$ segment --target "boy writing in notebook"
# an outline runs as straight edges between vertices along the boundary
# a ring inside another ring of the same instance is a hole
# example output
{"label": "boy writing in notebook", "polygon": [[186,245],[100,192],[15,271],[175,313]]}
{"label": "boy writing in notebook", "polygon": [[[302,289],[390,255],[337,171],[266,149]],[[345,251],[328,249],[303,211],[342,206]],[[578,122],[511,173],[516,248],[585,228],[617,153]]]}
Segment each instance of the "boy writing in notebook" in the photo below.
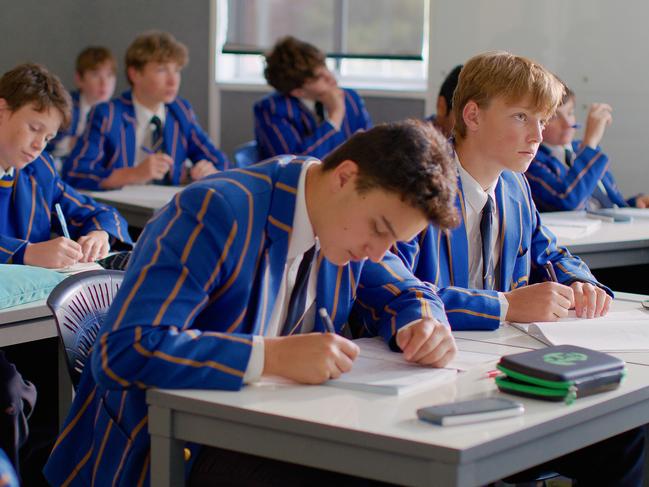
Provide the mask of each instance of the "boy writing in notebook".
{"label": "boy writing in notebook", "polygon": [[354,90],[340,88],[335,78],[325,63],[325,54],[314,46],[290,36],[279,40],[266,56],[266,67],[264,73],[267,81],[276,91],[254,105],[255,133],[260,159],[282,154],[302,154],[322,158],[350,137],[355,131],[371,128],[371,121],[361,98]]}
{"label": "boy writing in notebook", "polygon": [[[292,156],[279,157],[246,169],[228,171],[192,185],[177,195],[145,228],[80,383],[68,421],[45,470],[52,485],[90,485],[101,479],[115,479],[120,486],[148,482],[149,440],[146,429],[147,414],[145,392],[147,387],[237,390],[264,375],[281,376],[301,383],[318,384],[349,371],[358,353],[357,345],[341,336],[353,304],[363,301],[358,310],[368,328],[388,341],[396,341],[409,362],[436,367],[444,366],[455,354],[455,346],[440,303],[432,290],[413,277],[394,255],[386,252],[396,240],[410,239],[431,220],[442,227],[454,223],[454,180],[446,143],[427,122],[411,121],[379,126],[356,135],[323,160]],[[190,485],[253,485],[271,478],[275,485],[335,485],[338,475],[274,462],[204,447],[194,464]],[[328,332],[321,315],[315,312],[321,308],[327,309],[337,334]]]}
{"label": "boy writing in notebook", "polygon": [[[48,153],[43,151],[48,141],[52,139],[61,125],[66,126],[70,117],[70,98],[58,78],[39,65],[24,63],[5,73],[0,81],[0,263],[26,264],[52,268],[65,267],[78,262],[91,262],[107,255],[111,240],[131,244],[126,223],[115,210],[78,193],[59,178]],[[57,203],[61,207],[71,238],[63,236],[51,239],[51,233],[65,234],[55,210]]]}
{"label": "boy writing in notebook", "polygon": [[[541,141],[543,128],[563,97],[563,84],[543,67],[529,59],[504,52],[489,52],[472,57],[462,68],[453,99],[455,119],[454,140],[457,187],[456,205],[461,217],[461,224],[451,231],[431,225],[414,240],[397,246],[402,258],[420,279],[429,282],[442,298],[451,327],[457,330],[495,330],[504,321],[553,321],[566,316],[572,307],[580,317],[589,318],[606,314],[612,299],[593,277],[584,263],[556,244],[555,238],[542,224],[524,175]],[[559,458],[539,468],[558,472],[577,479],[580,485],[641,485],[644,438],[642,430],[636,429]],[[606,466],[598,462],[597,458],[606,458]]]}
{"label": "boy writing in notebook", "polygon": [[[79,189],[111,189],[133,184],[155,183],[176,185],[205,177],[227,167],[226,156],[214,146],[198,123],[189,102],[178,96],[182,69],[188,61],[187,48],[168,33],[153,31],[142,34],[127,48],[125,64],[131,89],[109,102],[100,104],[91,110],[87,128],[64,163],[63,172],[65,181]],[[194,163],[188,172],[184,164],[187,158]]]}
{"label": "boy writing in notebook", "polygon": [[600,148],[599,144],[612,120],[612,110],[610,105],[602,103],[595,103],[590,106],[587,117],[583,140],[575,140],[576,123],[575,110],[575,94],[567,87],[561,104],[545,126],[542,143],[526,174],[529,181],[535,203],[540,211],[556,211],[634,206],[640,208],[649,207],[649,195],[639,195],[626,200],[618,188],[610,168],[609,158]]}
{"label": "boy writing in notebook", "polygon": [[98,103],[106,102],[113,96],[116,80],[116,60],[108,48],[101,46],[90,46],[81,51],[76,59],[74,81],[77,89],[71,93],[72,103],[72,110],[70,124],[65,130],[60,130],[56,137],[48,144],[47,149],[54,157],[64,157],[68,155],[74,146],[77,139],[84,131],[88,115],[91,108]]}

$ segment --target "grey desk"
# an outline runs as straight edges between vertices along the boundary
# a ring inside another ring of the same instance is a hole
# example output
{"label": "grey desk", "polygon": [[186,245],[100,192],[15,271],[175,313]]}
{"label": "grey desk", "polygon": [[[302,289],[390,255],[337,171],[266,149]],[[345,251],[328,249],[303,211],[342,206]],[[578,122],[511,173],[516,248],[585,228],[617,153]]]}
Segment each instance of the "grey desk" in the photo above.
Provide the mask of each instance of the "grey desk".
{"label": "grey desk", "polygon": [[[9,346],[58,336],[54,319],[44,300],[0,310],[0,346]],[[67,368],[65,353],[61,345],[59,346],[57,363],[59,387],[58,393],[59,399],[59,421],[62,425],[72,403],[73,389]],[[43,366],[52,366],[55,364],[43,364]]]}
{"label": "grey desk", "polygon": [[104,191],[85,191],[84,193],[98,201],[109,205],[117,209],[127,221],[129,225],[138,228],[143,228],[154,213],[172,199],[175,194],[183,188],[175,186],[149,185],[131,185],[118,190]]}
{"label": "grey desk", "polygon": [[[591,269],[595,269],[607,267],[618,267],[645,264],[649,264],[649,218],[637,218],[631,223],[618,223],[602,222],[601,226],[594,232],[579,238],[558,238],[559,244],[568,248],[570,252],[582,258]],[[584,218],[586,214],[582,211],[573,211],[569,212],[554,212],[541,214],[542,219],[549,216],[553,219],[563,219],[567,221],[577,218]]]}
{"label": "grey desk", "polygon": [[[182,450],[185,440],[404,485],[445,485],[472,486],[484,484],[583,447],[649,421],[649,367],[630,363],[628,378],[618,390],[580,399],[571,406],[523,399],[526,409],[524,416],[477,424],[441,428],[417,421],[415,412],[418,407],[460,399],[498,394],[492,381],[471,373],[460,376],[457,381],[419,394],[399,398],[319,386],[250,386],[238,392],[182,390],[150,390],[147,394],[152,451],[151,458],[152,486],[184,486]],[[517,346],[458,339],[459,348],[500,354],[521,350]]]}

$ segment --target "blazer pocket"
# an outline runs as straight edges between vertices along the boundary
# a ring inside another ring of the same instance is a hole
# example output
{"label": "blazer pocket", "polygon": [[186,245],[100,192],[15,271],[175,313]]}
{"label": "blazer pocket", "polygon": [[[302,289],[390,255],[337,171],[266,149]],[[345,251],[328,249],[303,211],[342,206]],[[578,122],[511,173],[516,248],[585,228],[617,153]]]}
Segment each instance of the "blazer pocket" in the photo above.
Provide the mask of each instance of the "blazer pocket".
{"label": "blazer pocket", "polygon": [[123,465],[127,463],[127,457],[130,453],[132,443],[128,436],[114,419],[102,399],[99,405],[99,410],[95,428],[93,455],[94,466],[92,466],[93,476],[93,486],[105,486],[120,485],[120,479]]}

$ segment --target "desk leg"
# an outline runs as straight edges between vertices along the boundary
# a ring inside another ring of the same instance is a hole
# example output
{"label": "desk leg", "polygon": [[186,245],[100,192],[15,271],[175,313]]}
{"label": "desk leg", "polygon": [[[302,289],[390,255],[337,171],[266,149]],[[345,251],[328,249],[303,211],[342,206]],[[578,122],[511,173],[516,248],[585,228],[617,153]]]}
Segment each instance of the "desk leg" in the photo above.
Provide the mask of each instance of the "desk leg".
{"label": "desk leg", "polygon": [[67,360],[64,348],[60,340],[59,341],[57,354],[58,360],[58,400],[59,422],[59,427],[62,427],[70,409],[74,393],[74,391],[67,367]]}
{"label": "desk leg", "polygon": [[184,443],[171,437],[172,421],[171,412],[167,409],[160,408],[156,406],[149,406],[149,427],[151,443],[151,461],[150,465],[151,479],[151,485],[158,487],[181,487],[185,486],[184,471],[184,459],[183,455]]}

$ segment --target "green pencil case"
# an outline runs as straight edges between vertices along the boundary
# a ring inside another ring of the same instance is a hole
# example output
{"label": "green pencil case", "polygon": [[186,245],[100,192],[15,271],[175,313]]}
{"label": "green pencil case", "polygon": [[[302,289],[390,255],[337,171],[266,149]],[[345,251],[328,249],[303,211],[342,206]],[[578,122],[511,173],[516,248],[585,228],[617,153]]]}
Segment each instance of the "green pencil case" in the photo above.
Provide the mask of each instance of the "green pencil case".
{"label": "green pencil case", "polygon": [[615,389],[619,386],[626,372],[624,361],[605,353],[571,345],[559,345],[521,353],[503,356],[496,367],[504,374],[496,377],[496,385],[500,391],[521,396],[551,401],[565,401],[568,405],[578,398]]}

